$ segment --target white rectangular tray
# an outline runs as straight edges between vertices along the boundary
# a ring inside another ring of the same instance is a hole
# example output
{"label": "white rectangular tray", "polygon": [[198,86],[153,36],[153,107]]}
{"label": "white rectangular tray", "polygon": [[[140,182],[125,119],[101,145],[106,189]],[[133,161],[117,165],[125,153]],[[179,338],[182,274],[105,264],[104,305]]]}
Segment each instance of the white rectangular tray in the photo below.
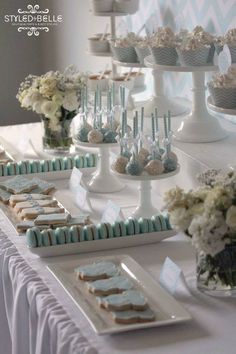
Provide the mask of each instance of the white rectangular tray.
{"label": "white rectangular tray", "polygon": [[[89,258],[82,260],[78,260],[48,265],[47,267],[80,309],[84,314],[95,332],[100,335],[118,333],[145,328],[169,325],[191,320],[190,314],[168,293],[133,259],[129,256],[125,255],[116,256]],[[150,307],[155,314],[156,319],[152,322],[131,324],[117,324],[112,318],[111,314],[107,311],[99,307],[96,298],[93,294],[89,293],[86,286],[86,282],[77,279],[73,270],[79,266],[92,263],[99,260],[106,261],[110,261],[116,264],[120,269],[122,274],[129,278],[135,288],[141,292],[145,297]]]}
{"label": "white rectangular tray", "polygon": [[172,230],[167,231],[150,233],[128,236],[114,238],[89,241],[52,246],[44,247],[29,248],[30,251],[35,254],[42,258],[49,257],[90,252],[101,251],[111,249],[121,248],[132,247],[153,243],[157,243],[176,234],[176,231]]}

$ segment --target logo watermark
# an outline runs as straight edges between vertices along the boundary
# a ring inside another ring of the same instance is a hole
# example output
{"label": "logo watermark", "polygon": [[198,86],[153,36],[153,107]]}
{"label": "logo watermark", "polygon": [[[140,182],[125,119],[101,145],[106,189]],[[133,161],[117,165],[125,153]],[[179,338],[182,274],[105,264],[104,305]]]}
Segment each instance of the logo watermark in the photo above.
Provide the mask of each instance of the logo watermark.
{"label": "logo watermark", "polygon": [[4,22],[9,23],[12,25],[17,27],[18,32],[26,31],[28,36],[39,36],[40,32],[49,32],[49,27],[57,25],[63,21],[62,15],[50,14],[49,9],[41,10],[39,5],[31,5],[29,4],[25,10],[19,9],[17,14],[4,15]]}

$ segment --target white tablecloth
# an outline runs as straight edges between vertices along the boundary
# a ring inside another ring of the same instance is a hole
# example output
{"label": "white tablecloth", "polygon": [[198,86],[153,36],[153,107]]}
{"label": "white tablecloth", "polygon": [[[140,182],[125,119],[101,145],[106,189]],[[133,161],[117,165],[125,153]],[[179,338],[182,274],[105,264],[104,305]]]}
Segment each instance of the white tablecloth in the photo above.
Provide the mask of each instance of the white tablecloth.
{"label": "white tablecloth", "polygon": [[[191,245],[181,236],[157,244],[95,253],[99,255],[128,254],[138,262],[157,280],[164,260],[167,255],[174,260],[183,270],[189,289],[179,284],[175,296],[190,313],[193,319],[189,323],[172,326],[137,331],[119,335],[99,337],[95,334],[84,316],[45,267],[45,264],[74,259],[91,257],[96,254],[86,254],[74,256],[57,257],[52,259],[40,259],[30,253],[25,244],[25,239],[16,235],[5,221],[0,223],[7,237],[0,233],[0,267],[1,271],[0,286],[0,354],[10,354],[12,346],[12,352],[16,354],[54,353],[67,354],[77,353],[132,354],[173,354],[186,353],[231,354],[235,353],[235,330],[236,320],[235,313],[236,299],[218,299],[209,297],[197,291],[195,284],[195,257]],[[204,167],[195,161],[181,155],[182,172],[176,181],[188,186],[194,185],[194,175]],[[1,128],[0,136],[4,134],[4,138],[12,142],[12,136],[23,135],[22,130],[26,133],[27,126]],[[198,145],[201,151],[211,149],[209,144]],[[220,150],[215,142],[214,154],[220,155]],[[225,150],[229,146],[226,139],[224,145],[219,143]],[[31,125],[31,130],[34,126],[34,135],[38,128],[38,125]],[[98,205],[102,202],[102,198],[97,200]],[[135,200],[136,196],[132,194],[131,199]],[[201,157],[193,154],[195,158],[202,158]],[[189,147],[188,152],[194,151]],[[214,160],[210,166],[214,166]]]}

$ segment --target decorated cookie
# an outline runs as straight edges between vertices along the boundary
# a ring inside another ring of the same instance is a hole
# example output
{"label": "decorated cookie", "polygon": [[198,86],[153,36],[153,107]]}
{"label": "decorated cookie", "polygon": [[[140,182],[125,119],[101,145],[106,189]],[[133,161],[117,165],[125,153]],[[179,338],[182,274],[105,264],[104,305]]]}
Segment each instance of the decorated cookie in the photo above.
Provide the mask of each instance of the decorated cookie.
{"label": "decorated cookie", "polygon": [[50,200],[51,198],[50,196],[41,194],[20,194],[16,195],[11,195],[10,200],[10,205],[13,206],[17,203],[23,202],[31,200]]}
{"label": "decorated cookie", "polygon": [[99,236],[99,240],[100,239],[112,238],[113,236],[113,231],[112,226],[108,223],[101,223],[97,225],[98,232]]}
{"label": "decorated cookie", "polygon": [[8,203],[12,194],[0,188],[0,202],[1,200],[4,204],[8,204]]}
{"label": "decorated cookie", "polygon": [[69,230],[71,237],[71,242],[81,242],[85,241],[85,235],[84,228],[80,226],[76,225],[78,226],[71,226]]}
{"label": "decorated cookie", "polygon": [[129,290],[120,294],[116,294],[107,296],[105,297],[97,298],[98,301],[100,306],[110,311],[118,311],[135,310],[142,311],[146,309],[147,307],[147,301],[144,297],[139,291],[133,290]]}
{"label": "decorated cookie", "polygon": [[42,214],[52,214],[65,212],[63,208],[49,207],[33,207],[35,208],[30,208],[24,209],[19,213],[19,217],[22,219],[26,219],[27,220],[32,219],[36,219],[36,217]]}
{"label": "decorated cookie", "polygon": [[114,237],[119,237],[126,236],[127,234],[125,223],[122,221],[117,221],[112,225]]}
{"label": "decorated cookie", "polygon": [[152,310],[148,308],[149,309],[147,309],[143,311],[136,311],[132,310],[124,311],[120,311],[112,312],[113,319],[114,319],[116,323],[125,324],[132,324],[137,323],[150,322],[155,320],[155,315]]}
{"label": "decorated cookie", "polygon": [[123,156],[119,156],[114,162],[112,167],[113,167],[114,170],[119,173],[125,174],[126,170],[126,167],[128,163],[128,158]]}
{"label": "decorated cookie", "polygon": [[42,245],[42,236],[40,231],[37,227],[33,227],[33,228],[28,229],[26,233],[26,237],[28,246],[33,248],[37,247],[41,247]]}
{"label": "decorated cookie", "polygon": [[18,175],[19,175],[20,172],[19,167],[17,162],[8,162],[7,164],[8,174],[9,176]]}
{"label": "decorated cookie", "polygon": [[[61,213],[57,214],[41,215],[39,215],[34,221],[35,225],[63,225],[67,224],[67,223],[71,217],[70,214],[66,213]],[[43,206],[42,204],[41,206]],[[17,205],[18,207],[18,204]]]}
{"label": "decorated cookie", "polygon": [[88,241],[98,240],[99,238],[99,236],[98,231],[96,226],[92,224],[93,225],[86,225],[84,228],[85,236],[85,240]]}
{"label": "decorated cookie", "polygon": [[92,144],[96,144],[104,142],[103,141],[103,135],[99,130],[95,129],[94,129],[90,131],[88,135],[88,142]]}
{"label": "decorated cookie", "polygon": [[21,233],[25,232],[30,228],[34,227],[34,222],[32,221],[23,221],[21,222],[16,224],[16,228],[19,233]]}
{"label": "decorated cookie", "polygon": [[114,263],[110,262],[100,261],[102,262],[98,262],[79,267],[75,269],[75,274],[76,272],[77,277],[85,281],[91,281],[109,278],[119,274],[119,273],[118,269]]}
{"label": "decorated cookie", "polygon": [[33,193],[48,194],[50,192],[55,189],[55,185],[52,183],[45,181],[42,180],[38,178],[33,178],[31,182],[36,184],[36,188],[33,191]]}
{"label": "decorated cookie", "polygon": [[31,173],[31,166],[30,161],[26,160],[22,161],[21,160],[18,164],[19,166],[20,174],[27,174]]}
{"label": "decorated cookie", "polygon": [[63,244],[70,243],[71,241],[71,235],[69,231],[69,228],[65,227],[58,227],[57,229],[56,227],[55,233],[57,241],[57,244]]}
{"label": "decorated cookie", "polygon": [[46,247],[48,246],[52,246],[57,244],[57,240],[55,230],[49,229],[45,229],[47,230],[42,230],[41,233],[42,241],[42,245]]}
{"label": "decorated cookie", "polygon": [[37,187],[37,182],[32,180],[30,180],[22,176],[16,176],[16,177],[9,179],[6,181],[0,183],[0,187],[1,187],[9,192],[13,193],[14,194],[21,194],[25,192],[29,192],[35,188]]}
{"label": "decorated cookie", "polygon": [[87,283],[88,289],[88,290],[92,293],[99,296],[104,296],[112,294],[120,293],[126,290],[130,290],[133,286],[129,279],[123,276],[115,276],[113,277],[108,279],[102,280],[98,280],[91,282]]}
{"label": "decorated cookie", "polygon": [[17,203],[14,208],[14,209],[16,212],[17,213],[21,212],[24,209],[38,207],[54,207],[58,205],[57,201],[52,199],[48,199],[50,200],[31,200]]}
{"label": "decorated cookie", "polygon": [[164,168],[163,163],[159,160],[151,160],[145,167],[144,169],[148,174],[153,176],[162,174],[164,172]]}

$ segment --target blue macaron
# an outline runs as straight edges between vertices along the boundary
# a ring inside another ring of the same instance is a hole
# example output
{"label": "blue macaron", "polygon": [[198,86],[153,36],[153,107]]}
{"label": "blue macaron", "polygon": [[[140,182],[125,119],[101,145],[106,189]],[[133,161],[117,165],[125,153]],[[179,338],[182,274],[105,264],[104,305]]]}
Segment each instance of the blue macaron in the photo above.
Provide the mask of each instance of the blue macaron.
{"label": "blue macaron", "polygon": [[125,236],[127,235],[125,223],[122,221],[117,221],[112,225],[114,237],[120,237]]}
{"label": "blue macaron", "polygon": [[20,173],[21,174],[27,174],[31,173],[31,168],[30,161],[26,160],[24,161],[20,161],[18,165],[19,165]]}
{"label": "blue macaron", "polygon": [[65,169],[65,165],[64,160],[63,158],[55,158],[52,160],[53,166],[53,170],[56,171],[60,171]]}
{"label": "blue macaron", "polygon": [[69,228],[65,227],[59,227],[57,228],[56,228],[55,232],[57,240],[58,245],[59,244],[63,244],[70,243],[71,241],[71,236],[69,230]]}
{"label": "blue macaron", "polygon": [[31,169],[31,173],[38,173],[42,172],[42,169],[40,161],[36,160],[34,160],[30,162]]}
{"label": "blue macaron", "polygon": [[152,217],[152,221],[154,226],[154,230],[157,231],[166,231],[167,229],[167,227],[165,219],[163,215],[160,214]]}
{"label": "blue macaron", "polygon": [[94,167],[95,165],[95,156],[96,155],[87,153],[85,156],[86,161],[87,163],[87,167]]}
{"label": "blue macaron", "polygon": [[85,236],[85,240],[88,241],[98,240],[99,239],[99,235],[97,227],[94,225],[86,225],[84,228]]}
{"label": "blue macaron", "polygon": [[3,176],[7,176],[8,175],[8,171],[7,166],[6,164],[0,164],[0,177]]}
{"label": "blue macaron", "polygon": [[132,223],[133,223],[134,233],[135,234],[139,234],[140,232],[140,227],[137,219],[135,218],[129,217],[129,222]]}
{"label": "blue macaron", "polygon": [[53,164],[52,160],[42,160],[41,162],[41,166],[42,172],[49,172],[54,170],[53,165]]}
{"label": "blue macaron", "polygon": [[83,167],[85,168],[89,167],[88,164],[88,162],[86,156],[84,156],[86,155],[82,156],[83,160]]}
{"label": "blue macaron", "polygon": [[114,236],[113,230],[111,224],[107,223],[101,223],[97,225],[98,235],[99,233],[99,239],[102,239],[113,238]]}
{"label": "blue macaron", "polygon": [[45,229],[47,230],[43,230],[41,231],[42,241],[42,245],[47,247],[48,246],[52,246],[57,244],[57,240],[55,232],[55,230],[49,229]]}
{"label": "blue macaron", "polygon": [[8,175],[13,176],[11,175],[16,175],[20,174],[20,171],[18,163],[14,162],[9,162],[7,163]]}
{"label": "blue macaron", "polygon": [[77,154],[74,158],[75,167],[78,168],[83,168],[84,166],[84,161],[82,156],[78,155]]}
{"label": "blue macaron", "polygon": [[64,161],[65,167],[66,170],[70,170],[73,169],[74,165],[75,167],[75,162],[73,157],[67,156],[69,157],[64,157]]}
{"label": "blue macaron", "polygon": [[27,244],[30,248],[41,247],[42,245],[42,236],[39,228],[35,227],[28,229],[26,233],[26,240]]}
{"label": "blue macaron", "polygon": [[69,230],[71,237],[71,242],[75,243],[76,242],[81,242],[85,241],[85,233],[84,228],[78,225],[73,225],[75,226],[71,226]]}
{"label": "blue macaron", "polygon": [[143,218],[141,217],[138,221],[140,229],[140,233],[148,233],[149,227],[148,219],[147,218]]}

